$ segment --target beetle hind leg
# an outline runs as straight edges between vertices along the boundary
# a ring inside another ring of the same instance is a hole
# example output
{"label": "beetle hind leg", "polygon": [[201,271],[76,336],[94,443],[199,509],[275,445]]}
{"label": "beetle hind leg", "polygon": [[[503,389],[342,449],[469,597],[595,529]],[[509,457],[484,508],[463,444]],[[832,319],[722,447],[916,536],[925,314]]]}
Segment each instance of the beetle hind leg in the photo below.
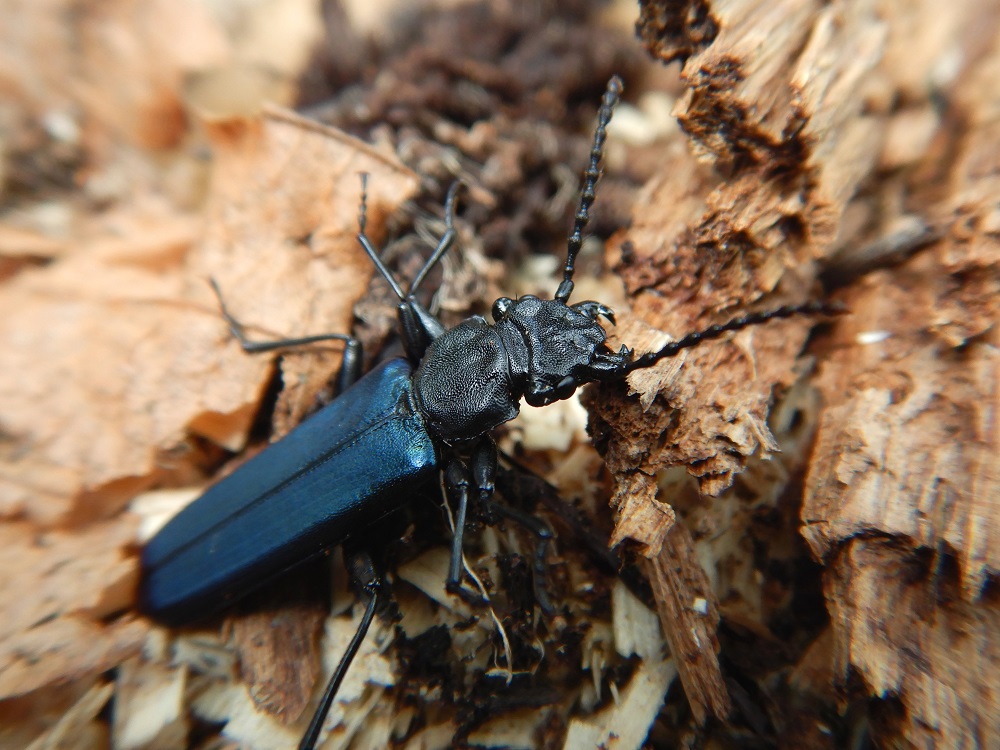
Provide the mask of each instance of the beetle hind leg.
{"label": "beetle hind leg", "polygon": [[446,490],[452,503],[457,501],[448,574],[446,581],[446,590],[451,594],[458,596],[473,606],[484,606],[488,600],[483,596],[466,587],[463,582],[464,575],[463,544],[465,526],[467,518],[469,487],[468,468],[454,460],[447,468],[445,478]]}
{"label": "beetle hind leg", "polygon": [[556,535],[551,527],[542,519],[490,498],[484,504],[484,510],[487,515],[487,523],[498,521],[500,516],[504,517],[519,524],[534,536],[536,540],[533,562],[533,589],[536,602],[546,614],[553,614],[555,609],[548,596],[547,585],[548,579],[546,567],[546,559],[549,547]]}

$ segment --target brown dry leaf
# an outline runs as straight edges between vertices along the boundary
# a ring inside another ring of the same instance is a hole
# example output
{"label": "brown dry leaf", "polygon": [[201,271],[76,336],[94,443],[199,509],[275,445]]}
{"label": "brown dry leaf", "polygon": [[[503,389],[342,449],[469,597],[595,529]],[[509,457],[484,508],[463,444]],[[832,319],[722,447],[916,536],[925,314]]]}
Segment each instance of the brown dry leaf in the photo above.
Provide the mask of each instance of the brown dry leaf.
{"label": "brown dry leaf", "polygon": [[[6,514],[20,513],[46,524],[70,515],[77,520],[103,516],[152,483],[163,480],[170,468],[164,452],[182,444],[189,431],[236,450],[241,446],[269,374],[268,358],[247,357],[229,335],[206,281],[216,277],[232,310],[251,326],[258,308],[270,332],[290,334],[349,330],[353,301],[364,292],[371,267],[356,241],[357,171],[369,171],[379,192],[369,200],[372,226],[417,186],[415,176],[361,144],[283,113],[263,120],[221,124],[217,176],[204,240],[188,258],[196,224],[149,228],[141,237],[97,243],[48,268],[25,273],[9,284],[0,305],[0,421],[8,438],[0,457],[0,506]],[[318,384],[289,379],[299,385],[296,415],[311,407]],[[311,357],[320,379],[328,377],[339,355]]]}
{"label": "brown dry leaf", "polygon": [[[372,173],[369,231],[378,241],[383,218],[416,189],[416,177],[394,160],[332,130],[280,111],[256,120],[215,121],[209,128],[217,152],[208,218],[187,212],[202,207],[195,156],[169,156],[155,164],[142,149],[176,146],[191,133],[183,84],[191,74],[267,66],[270,76],[292,80],[306,60],[319,23],[316,2],[264,3],[226,29],[222,9],[191,2],[109,3],[83,8],[51,0],[6,5],[0,25],[0,90],[7,94],[0,109],[6,145],[27,154],[15,181],[24,180],[36,202],[7,213],[0,230],[4,292],[0,300],[0,508],[3,561],[2,609],[8,615],[0,634],[0,698],[12,706],[57,683],[83,683],[137,652],[149,623],[129,618],[104,619],[132,605],[138,571],[133,550],[137,519],[119,512],[125,503],[146,487],[200,480],[189,437],[196,434],[233,450],[241,447],[273,368],[268,357],[249,358],[232,342],[206,281],[218,277],[233,308],[253,322],[254,302],[273,333],[349,331],[352,306],[367,286],[371,266],[356,243],[359,171]],[[335,345],[305,360],[316,373],[309,382],[290,371],[286,424],[301,417],[340,358]],[[47,158],[30,150],[48,138],[75,159],[52,187],[29,170]],[[217,111],[225,108],[203,93],[198,105]],[[83,184],[87,194],[46,193]],[[63,742],[51,731],[40,743]]]}
{"label": "brown dry leaf", "polygon": [[[247,326],[249,335],[263,339],[349,331],[354,303],[364,291],[374,268],[356,240],[362,173],[369,174],[367,210],[370,238],[377,244],[381,238],[384,218],[416,191],[419,179],[396,159],[334,129],[327,128],[283,110],[273,110],[262,120],[231,120],[212,124],[209,129],[218,159],[206,232],[198,255],[192,258],[192,273],[217,279],[230,311]],[[340,343],[303,353],[293,353],[284,358],[284,387],[276,418],[279,435],[294,426],[314,406],[317,392],[324,386],[339,361]],[[239,359],[245,371],[260,368],[231,344],[226,360]]]}
{"label": "brown dry leaf", "polygon": [[[6,4],[0,39],[0,91],[6,92],[28,110],[40,114],[53,109],[84,113],[98,131],[112,132],[148,149],[176,145],[188,129],[180,94],[183,76],[224,60],[229,53],[228,43],[219,24],[209,14],[203,5],[189,0],[155,0],[138,4],[122,0],[81,7],[70,0],[18,0]],[[175,44],[179,35],[185,40],[183,45]]]}
{"label": "brown dry leaf", "polygon": [[196,233],[196,224],[175,219],[167,224],[145,225],[142,238],[135,237],[133,249],[117,238],[78,245],[70,256],[46,268],[24,272],[7,285],[0,301],[0,420],[5,439],[0,446],[0,509],[5,516],[18,514],[47,525],[68,517],[72,511],[91,518],[109,514],[156,477],[155,448],[181,442],[183,423],[169,424],[170,415],[156,389],[157,377],[174,378],[177,372],[155,372],[150,346],[156,351],[155,332],[170,337],[170,325],[211,330],[210,314],[179,305],[181,285],[180,264]]}

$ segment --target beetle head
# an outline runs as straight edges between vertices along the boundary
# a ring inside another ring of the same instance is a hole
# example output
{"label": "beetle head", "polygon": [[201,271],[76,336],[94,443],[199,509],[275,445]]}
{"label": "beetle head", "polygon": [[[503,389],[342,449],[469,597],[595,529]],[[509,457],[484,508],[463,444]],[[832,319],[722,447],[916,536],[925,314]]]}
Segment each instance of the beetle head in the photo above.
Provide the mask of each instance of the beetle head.
{"label": "beetle head", "polygon": [[614,322],[612,310],[598,303],[587,301],[569,306],[560,300],[542,300],[532,295],[516,299],[500,298],[493,304],[492,315],[510,357],[513,382],[528,403],[534,406],[541,406],[570,397],[581,384],[611,378],[620,370],[630,353],[624,348],[616,354],[605,345],[606,333],[596,318],[603,316]]}

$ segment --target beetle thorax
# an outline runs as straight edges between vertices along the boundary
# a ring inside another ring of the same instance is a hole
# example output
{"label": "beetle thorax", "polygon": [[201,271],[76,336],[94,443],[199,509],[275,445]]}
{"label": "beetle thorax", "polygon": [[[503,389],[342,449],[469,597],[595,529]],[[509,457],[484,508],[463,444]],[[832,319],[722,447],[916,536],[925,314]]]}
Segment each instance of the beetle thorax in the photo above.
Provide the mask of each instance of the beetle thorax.
{"label": "beetle thorax", "polygon": [[506,348],[496,329],[480,316],[473,316],[445,333],[431,343],[412,378],[418,406],[431,432],[445,441],[458,441],[476,438],[517,415],[519,396],[515,394]]}

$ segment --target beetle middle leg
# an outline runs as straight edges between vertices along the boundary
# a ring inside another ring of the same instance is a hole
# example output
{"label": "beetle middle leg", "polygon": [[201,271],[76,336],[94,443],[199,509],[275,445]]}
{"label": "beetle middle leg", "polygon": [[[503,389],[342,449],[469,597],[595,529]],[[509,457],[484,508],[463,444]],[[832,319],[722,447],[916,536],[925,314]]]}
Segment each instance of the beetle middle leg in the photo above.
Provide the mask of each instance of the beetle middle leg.
{"label": "beetle middle leg", "polygon": [[486,435],[475,444],[467,461],[460,457],[452,458],[445,470],[445,489],[449,500],[456,504],[454,530],[446,588],[451,593],[459,596],[472,604],[481,606],[486,600],[463,585],[463,543],[465,526],[467,521],[470,490],[475,490],[479,504],[489,501],[494,491],[497,466],[497,448],[492,438]]}
{"label": "beetle middle leg", "polygon": [[349,334],[333,333],[269,340],[252,340],[247,336],[245,327],[228,309],[219,286],[214,278],[209,278],[210,283],[219,303],[221,313],[228,325],[231,333],[239,342],[244,351],[251,354],[269,352],[298,347],[325,341],[341,341],[345,343],[342,363],[337,379],[337,392],[342,393],[360,378],[362,365],[363,351],[361,342]]}
{"label": "beetle middle leg", "polygon": [[471,492],[476,492],[479,511],[487,525],[494,526],[504,518],[514,521],[529,531],[536,539],[533,563],[533,583],[535,598],[542,610],[548,613],[554,611],[546,590],[545,558],[554,533],[549,525],[539,518],[511,507],[494,499],[498,452],[495,442],[487,435],[477,442],[470,455],[468,463],[461,458],[454,458],[445,470],[445,487],[449,500],[455,504],[455,523],[446,588],[451,593],[479,606],[484,603],[483,597],[471,591],[463,585],[463,541]]}

